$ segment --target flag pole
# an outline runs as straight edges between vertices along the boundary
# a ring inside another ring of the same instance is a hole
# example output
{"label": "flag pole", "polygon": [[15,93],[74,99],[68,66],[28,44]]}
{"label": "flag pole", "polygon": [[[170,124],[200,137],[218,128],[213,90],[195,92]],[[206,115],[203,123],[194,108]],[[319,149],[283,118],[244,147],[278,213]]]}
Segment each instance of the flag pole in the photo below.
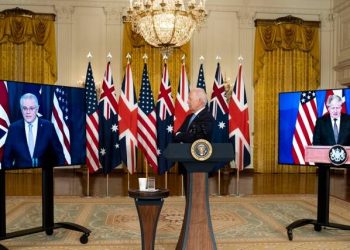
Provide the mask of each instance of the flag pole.
{"label": "flag pole", "polygon": [[130,177],[128,169],[127,171],[127,183],[128,191],[130,188]]}
{"label": "flag pole", "polygon": [[184,176],[182,173],[181,178],[181,195],[184,196]]}
{"label": "flag pole", "polygon": [[89,187],[90,186],[89,179],[89,171],[88,167],[86,167],[87,171],[87,187],[86,196],[89,197],[90,196]]}
{"label": "flag pole", "polygon": [[239,164],[237,164],[237,160],[238,152],[236,152],[235,163],[237,172],[236,179],[236,196],[240,196],[239,191],[239,185],[240,173]]}
{"label": "flag pole", "polygon": [[168,172],[166,170],[165,175],[165,189],[167,189],[168,185],[167,186],[168,175],[167,177]]}
{"label": "flag pole", "polygon": [[106,177],[106,197],[109,197],[109,174],[107,174]]}
{"label": "flag pole", "polygon": [[221,196],[221,171],[219,168],[218,173],[218,196]]}
{"label": "flag pole", "polygon": [[148,162],[145,156],[144,161],[144,162],[146,170],[146,178],[148,178]]}

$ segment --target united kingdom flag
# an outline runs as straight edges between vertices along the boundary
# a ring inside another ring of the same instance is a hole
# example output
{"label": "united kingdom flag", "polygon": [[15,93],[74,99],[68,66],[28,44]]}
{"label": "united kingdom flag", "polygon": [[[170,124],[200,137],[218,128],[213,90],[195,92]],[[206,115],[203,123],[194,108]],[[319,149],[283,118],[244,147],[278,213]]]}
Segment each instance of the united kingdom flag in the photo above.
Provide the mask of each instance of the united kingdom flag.
{"label": "united kingdom flag", "polygon": [[179,83],[178,90],[176,97],[175,105],[174,124],[174,133],[175,133],[179,130],[187,115],[189,110],[188,102],[189,94],[189,85],[185,67],[185,66],[184,62],[181,67],[181,71]]}
{"label": "united kingdom flag", "polygon": [[1,168],[1,164],[3,153],[3,147],[5,143],[7,135],[8,128],[10,124],[9,117],[9,111],[8,94],[7,83],[4,81],[0,81],[0,170]]}
{"label": "united kingdom flag", "polygon": [[245,167],[249,166],[251,161],[250,150],[249,120],[248,106],[245,88],[243,78],[242,70],[242,66],[240,63],[238,74],[233,89],[231,98],[229,102],[229,138],[233,145],[235,153],[235,158],[236,166],[239,170],[243,170]]}
{"label": "united kingdom flag", "polygon": [[341,112],[343,113],[347,113],[346,106],[346,102],[345,98],[344,89],[336,89],[332,90],[327,90],[326,93],[323,109],[323,115],[329,112],[328,111],[326,104],[327,100],[330,95],[337,95],[342,98],[343,103],[342,104],[342,108]]}
{"label": "united kingdom flag", "polygon": [[138,109],[134,87],[131,68],[129,62],[126,67],[126,70],[122,85],[121,92],[119,99],[119,134],[121,154],[122,161],[126,164],[128,169],[129,173],[133,174],[136,169],[136,160],[137,138],[137,125]]}

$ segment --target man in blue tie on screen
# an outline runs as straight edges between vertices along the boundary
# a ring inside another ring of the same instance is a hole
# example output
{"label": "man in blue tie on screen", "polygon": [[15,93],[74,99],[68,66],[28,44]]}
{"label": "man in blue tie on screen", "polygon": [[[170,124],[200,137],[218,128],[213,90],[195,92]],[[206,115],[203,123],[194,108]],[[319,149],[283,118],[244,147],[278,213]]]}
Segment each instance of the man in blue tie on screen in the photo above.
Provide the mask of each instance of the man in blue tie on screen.
{"label": "man in blue tie on screen", "polygon": [[53,125],[50,121],[38,117],[37,115],[39,108],[37,97],[33,94],[27,93],[20,98],[20,106],[23,117],[23,119],[16,121],[10,125],[4,147],[3,162],[4,169],[19,168],[43,167],[50,166],[57,166],[64,165],[65,161],[63,150]]}
{"label": "man in blue tie on screen", "polygon": [[337,95],[330,95],[327,100],[326,105],[329,113],[317,119],[314,132],[313,139],[313,145],[335,145],[337,144],[345,146],[350,146],[350,115],[341,112],[342,108],[342,98]]}

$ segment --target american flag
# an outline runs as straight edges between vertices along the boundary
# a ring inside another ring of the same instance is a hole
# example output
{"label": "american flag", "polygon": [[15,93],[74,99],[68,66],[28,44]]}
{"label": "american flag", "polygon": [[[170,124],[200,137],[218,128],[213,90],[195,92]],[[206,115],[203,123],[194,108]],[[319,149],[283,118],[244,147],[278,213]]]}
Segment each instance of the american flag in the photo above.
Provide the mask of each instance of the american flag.
{"label": "american flag", "polygon": [[[217,66],[213,85],[213,89],[210,104],[210,111],[212,115],[215,120],[215,124],[213,129],[212,140],[213,143],[229,143],[228,124],[228,115],[229,111],[228,106],[225,95],[225,90],[222,77],[221,68],[219,63],[217,63]],[[224,162],[217,165],[216,169],[223,167],[226,163]]]}
{"label": "american flag", "polygon": [[342,98],[343,103],[342,104],[342,108],[341,112],[343,113],[347,113],[346,106],[345,98],[344,89],[337,89],[333,90],[328,90],[327,89],[326,94],[323,107],[323,115],[329,112],[328,111],[326,104],[327,100],[330,95],[337,95]]}
{"label": "american flag", "polygon": [[204,89],[205,93],[206,91],[206,87],[204,73],[203,64],[201,64],[200,67],[198,77],[197,84],[197,88],[201,88]]}
{"label": "american flag", "polygon": [[9,110],[8,95],[7,82],[5,81],[0,81],[0,168],[1,170],[1,165],[3,153],[3,147],[5,143],[7,135],[8,128],[10,124],[9,117]]}
{"label": "american flag", "polygon": [[168,69],[166,64],[164,64],[162,80],[160,87],[160,91],[158,97],[157,105],[156,109],[157,111],[157,130],[158,152],[158,173],[163,174],[170,169],[173,164],[173,162],[168,161],[163,155],[164,151],[168,145],[168,144],[172,142],[173,134],[173,123],[174,115],[173,117],[174,109],[173,100],[172,100]]}
{"label": "american flag", "polygon": [[229,102],[229,137],[234,149],[235,155],[235,159],[236,167],[240,170],[250,165],[251,160],[250,149],[249,121],[248,105],[245,88],[243,78],[242,66],[240,63],[238,74],[232,92],[232,96]]}
{"label": "american flag", "polygon": [[70,115],[69,114],[69,108],[68,97],[67,93],[63,87],[56,87],[54,91],[53,98],[53,106],[51,120],[54,126],[60,142],[62,146],[65,158],[65,164],[71,164],[71,144],[70,140],[69,119]]}
{"label": "american flag", "polygon": [[313,133],[315,125],[317,118],[317,107],[316,96],[315,91],[307,91],[301,93],[300,100],[294,134],[293,133],[292,148],[292,154],[293,160],[295,164],[300,164],[305,165],[305,146],[312,145],[313,137]]}
{"label": "american flag", "polygon": [[179,130],[187,115],[189,110],[189,107],[187,102],[189,97],[189,85],[186,72],[185,66],[184,62],[181,67],[181,70],[179,84],[175,102],[174,125],[174,133],[175,133]]}
{"label": "american flag", "polygon": [[102,85],[102,90],[99,103],[99,140],[99,158],[104,174],[108,174],[116,167],[121,164],[120,147],[119,143],[118,112],[118,105],[114,87],[112,74],[110,62],[108,62]]}
{"label": "american flag", "polygon": [[98,153],[99,143],[99,125],[98,104],[96,90],[93,74],[90,61],[89,62],[86,75],[85,86],[86,110],[87,110],[86,119],[86,163],[90,173],[96,172],[99,168],[99,157]]}
{"label": "american flag", "polygon": [[137,105],[136,98],[133,81],[131,68],[129,62],[126,67],[126,72],[123,80],[120,97],[119,98],[119,135],[122,161],[127,165],[128,171],[132,174],[136,171],[136,159],[137,137]]}
{"label": "american flag", "polygon": [[138,129],[137,131],[138,147],[143,153],[149,163],[153,169],[155,173],[158,173],[158,166],[157,155],[158,157],[157,148],[157,140],[156,119],[156,115],[153,96],[149,80],[147,68],[147,64],[144,64],[140,94],[138,104],[138,118],[137,125]]}

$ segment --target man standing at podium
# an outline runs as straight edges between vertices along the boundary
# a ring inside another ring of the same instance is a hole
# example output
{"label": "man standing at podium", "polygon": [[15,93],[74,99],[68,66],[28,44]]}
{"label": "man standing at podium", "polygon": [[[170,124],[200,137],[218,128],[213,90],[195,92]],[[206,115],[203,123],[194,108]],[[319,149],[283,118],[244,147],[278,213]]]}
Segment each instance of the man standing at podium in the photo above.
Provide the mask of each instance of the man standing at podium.
{"label": "man standing at podium", "polygon": [[329,113],[328,113],[317,119],[314,132],[313,139],[313,145],[335,145],[337,144],[345,146],[350,146],[350,115],[341,112],[342,108],[342,98],[337,95],[330,95],[327,100],[326,105]]}
{"label": "man standing at podium", "polygon": [[202,88],[195,88],[190,91],[188,102],[190,115],[189,113],[178,131],[175,136],[174,141],[176,142],[191,143],[199,139],[205,139],[210,142],[212,138],[212,133],[213,129],[214,119],[209,111],[207,107],[207,96],[205,92]]}

